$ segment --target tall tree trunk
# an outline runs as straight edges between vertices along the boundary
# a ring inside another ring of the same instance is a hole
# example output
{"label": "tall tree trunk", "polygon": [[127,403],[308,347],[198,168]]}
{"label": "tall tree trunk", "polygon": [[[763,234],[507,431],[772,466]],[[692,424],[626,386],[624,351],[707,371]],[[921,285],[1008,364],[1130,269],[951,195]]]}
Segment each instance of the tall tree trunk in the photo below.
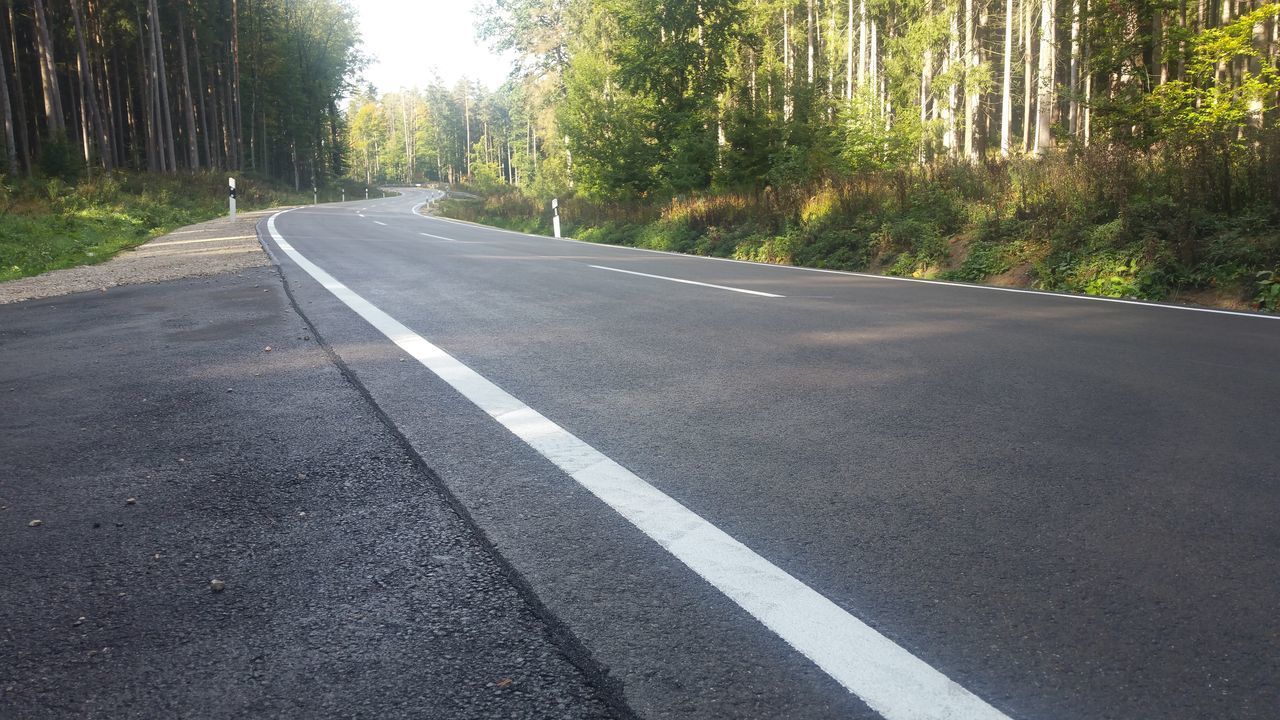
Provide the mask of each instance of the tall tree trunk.
{"label": "tall tree trunk", "polygon": [[11,106],[8,79],[9,74],[8,63],[4,57],[4,53],[0,52],[0,114],[3,118],[7,167],[8,174],[12,177],[18,175],[18,156],[15,136],[13,115]]}
{"label": "tall tree trunk", "polygon": [[791,15],[787,13],[786,5],[782,5],[782,120],[791,120],[791,114],[795,109],[795,92],[792,82],[795,78],[795,74],[792,70],[791,55]]}
{"label": "tall tree trunk", "polygon": [[1007,159],[1010,155],[1012,118],[1012,74],[1013,34],[1015,18],[1014,0],[1006,0],[1004,38],[1004,50],[1002,74],[1000,138],[1000,152],[1002,157]]}
{"label": "tall tree trunk", "polygon": [[854,72],[854,5],[853,0],[848,0],[848,11],[846,36],[846,81],[845,98],[852,98],[853,94]]}
{"label": "tall tree trunk", "polygon": [[976,17],[973,0],[965,0],[964,10],[965,14],[964,28],[965,56],[965,90],[963,154],[968,161],[977,161],[975,142],[977,114],[979,98],[976,73],[979,63],[976,30]]}
{"label": "tall tree trunk", "polygon": [[124,164],[122,157],[118,117],[118,108],[119,102],[115,92],[112,77],[119,67],[111,62],[117,55],[113,53],[109,56],[103,38],[100,4],[95,0],[88,0],[86,7],[89,36],[92,40],[91,61],[96,57],[96,66],[101,71],[95,74],[95,81],[103,115],[103,129],[108,141],[108,153],[113,168]]}
{"label": "tall tree trunk", "polygon": [[464,85],[464,115],[466,131],[465,166],[468,179],[472,176],[471,164],[472,145],[471,134],[470,105],[469,103],[470,89],[470,84],[468,80]]}
{"label": "tall tree trunk", "polygon": [[190,80],[184,13],[180,8],[178,18],[178,50],[181,58],[180,67],[181,76],[180,91],[187,136],[186,140],[188,168],[197,171],[200,167],[197,131],[195,116],[195,101]]}
{"label": "tall tree trunk", "polygon": [[[128,160],[125,154],[126,146],[124,135],[125,129],[125,117],[124,102],[121,95],[119,80],[112,80],[121,66],[118,49],[112,46],[109,59],[104,50],[104,63],[103,84],[109,105],[108,110],[110,116],[112,140],[112,151],[115,165],[118,167],[127,165]],[[106,48],[99,38],[98,48]]]}
{"label": "tall tree trunk", "polygon": [[[237,170],[235,155],[235,139],[234,134],[231,85],[229,73],[224,64],[225,60],[219,62],[217,67],[218,81],[215,87],[215,95],[218,101],[218,118],[220,122],[221,145],[219,149],[223,162],[223,167],[228,170]],[[296,158],[296,138],[293,143],[295,156],[295,166],[300,167]]]}
{"label": "tall tree trunk", "polygon": [[1156,85],[1162,85],[1168,81],[1168,65],[1165,61],[1164,28],[1163,10],[1156,6],[1152,11],[1151,41],[1152,45],[1152,79]]}
{"label": "tall tree trunk", "polygon": [[1034,145],[1034,137],[1032,120],[1034,111],[1034,97],[1033,93],[1036,82],[1034,74],[1033,15],[1035,0],[1022,0],[1024,65],[1023,72],[1024,97],[1023,108],[1023,137],[1022,150],[1024,154],[1032,152]]}
{"label": "tall tree trunk", "polygon": [[143,82],[140,89],[145,98],[145,102],[139,102],[137,106],[146,108],[143,113],[146,142],[147,167],[150,172],[158,172],[163,170],[162,154],[159,150],[157,114],[156,83],[154,72],[155,66],[151,34],[138,14],[139,44]]}
{"label": "tall tree trunk", "polygon": [[950,29],[947,56],[944,68],[944,74],[949,74],[951,78],[948,88],[946,109],[944,113],[945,126],[944,135],[944,146],[950,155],[954,156],[959,150],[958,140],[959,134],[957,119],[958,109],[957,105],[959,88],[954,69],[961,61],[960,45],[959,6],[949,12],[950,22]]}
{"label": "tall tree trunk", "polygon": [[77,39],[79,73],[82,83],[82,104],[86,109],[84,121],[98,147],[99,161],[104,169],[110,170],[112,166],[110,143],[98,95],[86,42],[85,24],[80,7],[80,0],[69,0]]}
{"label": "tall tree trunk", "polygon": [[1054,61],[1056,32],[1056,0],[1042,0],[1041,13],[1040,54],[1038,76],[1037,120],[1036,137],[1036,155],[1043,157],[1053,148],[1054,142],[1052,135],[1052,116],[1055,103],[1055,65]]}
{"label": "tall tree trunk", "polygon": [[231,0],[231,101],[232,109],[231,115],[233,146],[232,158],[233,168],[238,170],[243,167],[243,145],[241,136],[243,124],[241,108],[239,48],[238,35],[238,0]]}
{"label": "tall tree trunk", "polygon": [[17,149],[23,172],[29,173],[32,154],[30,142],[25,96],[25,90],[16,34],[16,23],[13,2],[7,2],[7,26],[13,71],[12,78],[12,87],[16,117]]}
{"label": "tall tree trunk", "polygon": [[815,25],[813,0],[807,0],[807,21],[806,25],[807,43],[807,74],[806,78],[809,86],[812,86],[814,82],[815,64]]}
{"label": "tall tree trunk", "polygon": [[1083,120],[1082,124],[1083,144],[1088,148],[1091,139],[1092,100],[1093,84],[1093,73],[1090,69],[1091,47],[1088,31],[1088,19],[1090,11],[1090,0],[1082,0],[1082,11],[1086,20],[1083,24],[1082,33],[1081,63],[1084,75],[1083,102]]}
{"label": "tall tree trunk", "polygon": [[54,45],[49,31],[44,0],[33,0],[33,11],[36,28],[37,49],[41,74],[45,108],[46,126],[51,133],[65,133],[65,119],[54,57]]}
{"label": "tall tree trunk", "polygon": [[151,24],[155,53],[156,71],[158,79],[159,120],[162,124],[162,150],[170,173],[177,170],[176,154],[167,71],[164,53],[163,37],[160,28],[160,18],[156,0],[149,0],[151,12]]}
{"label": "tall tree trunk", "polygon": [[836,13],[835,8],[837,4],[828,0],[828,34],[823,46],[827,48],[827,75],[828,81],[827,94],[829,98],[834,98],[835,80],[838,63],[838,51]]}
{"label": "tall tree trunk", "polygon": [[213,153],[213,148],[211,144],[210,117],[207,104],[209,83],[202,70],[198,36],[194,26],[191,31],[192,47],[195,75],[199,84],[198,91],[198,102],[197,107],[199,119],[200,144],[203,151],[206,165],[211,168],[218,166]]}
{"label": "tall tree trunk", "polygon": [[859,88],[863,88],[866,82],[867,60],[868,22],[866,7],[866,0],[860,0],[859,13],[859,55],[857,73],[857,83]]}
{"label": "tall tree trunk", "polygon": [[1082,55],[1081,45],[1082,39],[1083,5],[1081,0],[1072,0],[1072,16],[1068,82],[1069,86],[1068,115],[1068,127],[1071,137],[1076,137],[1080,128],[1080,104],[1079,100],[1080,88],[1080,71]]}
{"label": "tall tree trunk", "polygon": [[877,100],[877,106],[879,103],[879,64],[878,41],[878,22],[871,19],[870,26],[869,55],[868,62],[869,83],[873,91],[873,95]]}

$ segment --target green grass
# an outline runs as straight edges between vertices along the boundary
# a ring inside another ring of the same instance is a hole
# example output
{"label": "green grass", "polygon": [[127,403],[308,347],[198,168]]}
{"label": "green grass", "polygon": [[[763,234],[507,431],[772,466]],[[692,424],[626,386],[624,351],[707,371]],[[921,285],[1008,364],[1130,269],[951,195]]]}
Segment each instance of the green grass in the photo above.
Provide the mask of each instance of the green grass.
{"label": "green grass", "polygon": [[[58,180],[40,181],[30,180],[16,188],[2,187],[0,198],[0,281],[35,275],[62,268],[105,261],[117,253],[177,228],[217,217],[227,212],[225,177],[220,174],[169,176],[116,173],[72,186]],[[245,211],[301,202],[305,199],[278,185],[250,177],[239,178],[238,209]]]}

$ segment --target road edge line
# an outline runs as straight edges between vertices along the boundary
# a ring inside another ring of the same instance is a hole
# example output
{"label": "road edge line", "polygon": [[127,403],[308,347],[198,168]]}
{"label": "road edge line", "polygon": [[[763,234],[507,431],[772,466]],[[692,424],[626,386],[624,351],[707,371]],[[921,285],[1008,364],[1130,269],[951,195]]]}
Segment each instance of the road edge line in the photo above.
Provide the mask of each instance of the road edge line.
{"label": "road edge line", "polygon": [[265,223],[271,239],[298,266],[345,305],[459,393],[547,459],[873,709],[888,720],[1010,720],[1004,714],[836,604],[504,390],[371,303],[301,254],[275,229],[275,214]]}
{"label": "road edge line", "polygon": [[850,271],[761,262],[628,246],[610,243],[593,242],[573,238],[545,236],[441,216],[425,215],[417,211],[419,204],[410,210],[420,218],[459,224],[531,238],[576,243],[592,246],[694,259],[716,261],[762,267],[854,277],[876,280],[904,282],[979,290],[1006,292],[1054,298],[1100,302],[1150,308],[1187,311],[1268,320],[1280,320],[1280,315],[1173,304],[1169,303],[1097,296],[1074,293],[1007,287],[952,281],[905,277]]}
{"label": "road edge line", "polygon": [[379,404],[355,372],[328,341],[300,304],[277,256],[267,239],[267,223],[279,215],[301,208],[290,208],[263,219],[257,224],[258,239],[270,258],[293,311],[306,325],[312,337],[345,379],[360,395],[428,482],[444,499],[495,562],[503,576],[511,584],[527,607],[543,625],[548,639],[563,655],[596,688],[607,705],[619,714],[621,720],[641,720],[627,702],[621,681],[612,675],[608,666],[597,659],[566,623],[550,610],[523,576],[500,550],[467,508],[433,467],[428,464],[408,438]]}

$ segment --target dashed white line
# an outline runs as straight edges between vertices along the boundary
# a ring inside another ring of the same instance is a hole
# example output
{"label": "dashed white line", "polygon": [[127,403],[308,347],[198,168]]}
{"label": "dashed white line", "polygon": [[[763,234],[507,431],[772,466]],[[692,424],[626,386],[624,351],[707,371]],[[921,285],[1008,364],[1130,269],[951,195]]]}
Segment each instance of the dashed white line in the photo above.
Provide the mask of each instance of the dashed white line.
{"label": "dashed white line", "polygon": [[278,214],[268,220],[267,228],[276,245],[307,273],[381,333],[676,557],[888,720],[1009,720],[1007,716],[723,531],[510,394],[364,299],[297,251],[281,235],[274,224]]}
{"label": "dashed white line", "polygon": [[663,280],[674,282],[718,289],[759,296],[774,298],[784,298],[782,295],[727,286],[706,283],[664,276],[645,273],[598,265],[590,265],[592,268]]}
{"label": "dashed white line", "polygon": [[599,248],[607,248],[627,252],[638,252],[664,255],[688,259],[742,264],[760,268],[828,274],[893,282],[906,282],[973,290],[1003,292],[1055,298],[1136,306],[1145,308],[1174,310],[1271,320],[1280,320],[1280,315],[1270,315],[1254,312],[1245,312],[1127,299],[999,286],[874,274],[868,273],[733,259],[585,241],[572,238],[558,238],[515,231],[445,217],[418,215],[423,218],[535,239],[577,243]]}
{"label": "dashed white line", "polygon": [[388,224],[387,223],[375,220],[374,223],[380,225],[385,226]]}

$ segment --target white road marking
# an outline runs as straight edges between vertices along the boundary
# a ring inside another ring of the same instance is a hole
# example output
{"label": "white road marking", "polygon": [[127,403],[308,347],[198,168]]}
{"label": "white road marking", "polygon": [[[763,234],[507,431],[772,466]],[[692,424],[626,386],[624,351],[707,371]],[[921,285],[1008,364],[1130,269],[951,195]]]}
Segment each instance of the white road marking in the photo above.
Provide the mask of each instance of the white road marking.
{"label": "white road marking", "polygon": [[461,242],[455,239],[423,232],[418,233],[422,236],[437,239],[443,240],[451,242]]}
{"label": "white road marking", "polygon": [[297,251],[275,228],[275,214],[267,222],[268,231],[279,248],[321,285],[415,359],[646,534],[888,720],[1009,720],[1007,716],[723,531],[516,398],[364,299]]}
{"label": "white road marking", "polygon": [[696,260],[706,260],[749,265],[754,267],[829,274],[865,278],[875,280],[917,283],[967,289],[1016,293],[1066,299],[1120,304],[1149,308],[1176,310],[1272,320],[1280,320],[1280,315],[1268,315],[1260,313],[1234,311],[1127,299],[966,283],[884,275],[741,260],[592,242],[569,238],[557,238],[515,231],[449,218],[419,215],[419,217],[535,239],[577,243],[599,248],[609,248],[622,251],[651,253]]}
{"label": "white road marking", "polygon": [[626,270],[605,266],[592,265],[588,267],[616,272],[674,282],[718,289],[759,296],[775,298],[782,298],[785,296],[775,294],[727,286],[706,283],[664,276]]}
{"label": "white road marking", "polygon": [[235,254],[255,253],[261,251],[261,246],[257,244],[246,244],[237,246],[209,249],[194,248],[178,249],[165,249],[148,252],[139,252],[131,257],[142,258],[179,257],[190,257]]}
{"label": "white road marking", "polygon": [[375,220],[374,223],[380,225],[385,226],[388,224],[387,223]]}
{"label": "white road marking", "polygon": [[146,248],[175,245],[180,245],[235,240],[249,240],[256,239],[257,235],[244,235],[240,236],[230,236],[198,239],[151,242],[139,247]]}

